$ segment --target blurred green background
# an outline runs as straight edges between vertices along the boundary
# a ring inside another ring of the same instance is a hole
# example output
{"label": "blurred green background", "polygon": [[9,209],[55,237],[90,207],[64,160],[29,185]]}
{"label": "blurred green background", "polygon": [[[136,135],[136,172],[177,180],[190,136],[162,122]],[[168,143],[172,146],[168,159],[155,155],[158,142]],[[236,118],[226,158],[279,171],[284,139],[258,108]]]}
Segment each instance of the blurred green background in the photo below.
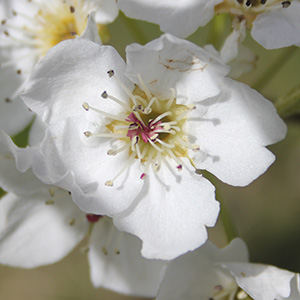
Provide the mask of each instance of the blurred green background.
{"label": "blurred green background", "polygon": [[[221,194],[239,236],[245,240],[249,248],[251,261],[275,265],[296,272],[300,272],[300,134],[300,116],[296,114],[286,119],[288,127],[288,134],[286,139],[270,148],[277,157],[276,161],[264,175],[247,187],[243,188],[235,188],[224,184],[216,180],[219,193]],[[100,289],[94,289],[89,279],[87,258],[80,252],[80,245],[65,259],[55,264],[30,270],[24,270],[0,266],[0,299],[14,300],[19,299],[42,300],[89,299],[139,299],[132,297],[126,297]],[[253,87],[257,87],[263,95],[273,101],[285,95],[292,89],[300,84],[300,48],[291,48],[269,51],[265,50],[248,36],[245,43],[257,54],[256,68],[250,73],[243,76],[240,80]],[[109,28],[111,34],[111,42],[124,58],[126,44],[134,42],[145,42],[160,36],[159,26],[143,22],[130,20],[121,15]],[[230,19],[221,15],[204,28],[201,28],[189,38],[199,45],[213,42],[218,49],[230,31]],[[209,230],[210,239],[220,246],[225,246],[227,242],[220,218],[217,226]],[[260,84],[267,75],[268,81]]]}

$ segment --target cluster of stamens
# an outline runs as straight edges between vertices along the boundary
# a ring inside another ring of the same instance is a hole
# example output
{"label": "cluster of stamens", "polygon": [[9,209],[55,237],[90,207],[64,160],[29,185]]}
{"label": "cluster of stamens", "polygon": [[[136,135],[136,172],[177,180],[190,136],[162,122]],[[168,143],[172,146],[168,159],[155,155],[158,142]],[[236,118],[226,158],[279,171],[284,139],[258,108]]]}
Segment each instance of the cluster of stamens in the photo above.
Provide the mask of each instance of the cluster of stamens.
{"label": "cluster of stamens", "polygon": [[271,4],[275,2],[280,2],[282,7],[285,8],[287,8],[291,3],[291,1],[285,1],[263,0],[236,0],[239,4],[244,5],[248,7],[256,7],[262,5],[262,6],[267,4]]}
{"label": "cluster of stamens", "polygon": [[287,8],[291,5],[291,1],[273,0],[225,0],[219,4],[215,8],[215,13],[228,13],[234,16],[238,16],[241,19],[245,19],[249,27],[252,23],[258,15],[266,11],[281,8]]}
{"label": "cluster of stamens", "polygon": [[221,285],[217,285],[214,287],[215,291],[214,295],[207,300],[253,300],[245,291],[237,286],[235,282],[232,281],[232,284],[226,288],[225,287]]}
{"label": "cluster of stamens", "polygon": [[[17,9],[12,11],[12,17],[1,20],[1,35],[0,50],[8,53],[7,49],[11,49],[14,54],[13,59],[3,56],[0,68],[2,70],[14,68],[18,75],[29,75],[33,66],[41,57],[45,55],[48,50],[63,40],[75,38],[83,33],[87,23],[87,19],[94,6],[90,1],[77,0],[67,1],[56,0],[54,1],[41,1],[40,3],[33,1],[25,1],[29,11],[21,11]],[[25,82],[16,90],[5,96],[5,101],[9,103],[16,99],[24,88]],[[29,49],[27,51],[18,51],[23,48]]]}
{"label": "cluster of stamens", "polygon": [[97,133],[93,133],[89,131],[84,132],[86,137],[109,137],[115,140],[121,141],[121,147],[113,149],[108,149],[107,155],[114,156],[124,151],[128,152],[128,159],[124,166],[113,179],[105,182],[105,186],[112,186],[115,179],[127,169],[136,159],[142,166],[143,171],[140,178],[145,179],[151,165],[155,172],[159,171],[163,162],[165,161],[167,157],[175,161],[177,170],[182,170],[183,166],[182,158],[187,157],[193,166],[192,160],[188,157],[188,150],[199,151],[200,149],[198,145],[189,143],[184,130],[187,114],[196,108],[194,105],[190,106],[176,104],[176,93],[174,89],[170,89],[170,98],[162,100],[151,94],[149,90],[139,74],[137,75],[139,82],[132,92],[116,77],[113,70],[107,72],[110,77],[114,77],[117,82],[127,94],[130,100],[127,103],[112,96],[106,91],[101,94],[102,98],[113,101],[123,107],[123,114],[115,115],[105,112],[91,106],[85,102],[82,107],[86,110],[92,110],[100,114],[109,120],[105,132]]}

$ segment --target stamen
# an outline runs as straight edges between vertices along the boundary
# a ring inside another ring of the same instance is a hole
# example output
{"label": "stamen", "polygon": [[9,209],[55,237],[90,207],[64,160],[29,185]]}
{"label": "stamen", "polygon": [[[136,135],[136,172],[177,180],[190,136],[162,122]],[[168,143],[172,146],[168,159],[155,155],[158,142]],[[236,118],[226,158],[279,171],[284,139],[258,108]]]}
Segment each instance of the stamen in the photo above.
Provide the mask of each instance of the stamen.
{"label": "stamen", "polygon": [[152,123],[154,124],[158,122],[160,120],[167,116],[172,115],[172,112],[170,111],[169,111],[162,113],[162,114],[155,118],[153,122]]}
{"label": "stamen", "polygon": [[187,114],[193,110],[196,109],[196,106],[190,106],[192,107],[188,107],[188,109],[183,112],[176,117],[176,121],[179,121],[186,117]]}
{"label": "stamen", "polygon": [[150,114],[152,110],[151,107],[154,102],[158,100],[157,97],[153,97],[146,108],[143,110],[144,114]]}
{"label": "stamen", "polygon": [[197,145],[196,144],[192,144],[186,141],[179,137],[177,137],[177,141],[185,147],[186,147],[194,151],[200,151],[200,147]]}
{"label": "stamen", "polygon": [[154,172],[158,172],[159,171],[161,167],[161,163],[162,159],[161,157],[161,153],[157,153],[156,159],[158,160],[153,164],[153,168]]}
{"label": "stamen", "polygon": [[166,106],[168,110],[172,105],[174,100],[175,100],[176,96],[176,92],[174,88],[170,88],[171,94],[171,95],[168,101]]}
{"label": "stamen", "polygon": [[164,149],[162,149],[155,144],[149,137],[148,139],[149,143],[158,151],[161,153],[164,152]]}
{"label": "stamen", "polygon": [[149,101],[152,97],[152,96],[146,85],[142,79],[140,75],[141,74],[137,74],[138,79],[141,87],[142,87],[142,89],[145,93]]}
{"label": "stamen", "polygon": [[115,75],[114,70],[110,70],[107,72],[110,78],[114,77],[119,85],[123,90],[130,98],[134,98],[135,97],[131,92],[119,78]]}
{"label": "stamen", "polygon": [[115,102],[120,105],[127,110],[130,110],[131,109],[130,106],[129,106],[120,100],[114,97],[109,95],[105,90],[101,95],[102,98],[107,99],[107,98]]}
{"label": "stamen", "polygon": [[168,148],[173,148],[176,146],[173,144],[169,144],[159,139],[156,139],[156,141],[160,143],[162,145]]}
{"label": "stamen", "polygon": [[125,138],[127,137],[125,133],[124,134],[110,133],[93,133],[89,131],[85,131],[84,134],[87,137],[91,137],[91,136],[96,137],[100,137],[107,138],[105,137],[116,138]]}
{"label": "stamen", "polygon": [[114,156],[123,151],[129,148],[131,146],[127,144],[124,145],[124,146],[118,149],[111,149],[107,151],[107,154],[113,156]]}
{"label": "stamen", "polygon": [[105,182],[105,185],[108,186],[112,187],[113,186],[113,182],[127,169],[128,169],[128,168],[134,159],[135,157],[135,153],[132,153],[130,157],[127,161],[123,167],[112,180],[109,180]]}
{"label": "stamen", "polygon": [[181,160],[177,157],[175,155],[171,149],[166,149],[167,152],[176,163],[178,164],[177,168],[178,170],[182,170],[182,164]]}
{"label": "stamen", "polygon": [[98,109],[90,106],[88,103],[84,102],[82,105],[85,110],[87,111],[91,110],[96,112],[109,118],[116,120],[121,121],[123,122],[125,118],[124,116],[124,118],[117,116],[113,115]]}

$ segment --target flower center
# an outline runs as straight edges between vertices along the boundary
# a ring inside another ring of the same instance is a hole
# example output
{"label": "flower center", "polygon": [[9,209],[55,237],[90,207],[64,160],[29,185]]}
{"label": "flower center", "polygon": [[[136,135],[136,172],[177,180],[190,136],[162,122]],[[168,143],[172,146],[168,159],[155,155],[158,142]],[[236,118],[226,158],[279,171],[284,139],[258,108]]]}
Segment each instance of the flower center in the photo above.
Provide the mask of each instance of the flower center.
{"label": "flower center", "polygon": [[[174,89],[170,89],[170,97],[167,99],[161,99],[151,94],[141,77],[138,74],[139,84],[135,86],[133,92],[128,91],[119,80],[115,78],[128,94],[130,99],[128,104],[108,94],[106,91],[102,93],[102,97],[116,102],[124,108],[123,114],[116,116],[108,114],[90,106],[86,103],[82,104],[85,110],[93,110],[113,120],[105,126],[108,131],[101,133],[92,133],[88,131],[84,133],[86,137],[110,137],[121,142],[119,148],[108,149],[107,154],[113,156],[127,150],[129,159],[125,165],[116,176],[112,180],[108,180],[104,185],[112,186],[115,179],[129,167],[134,161],[138,160],[142,167],[141,179],[145,178],[150,166],[157,172],[167,157],[175,161],[177,170],[181,170],[183,166],[182,158],[187,157],[194,167],[192,160],[188,157],[188,150],[199,151],[200,149],[198,145],[189,143],[184,128],[187,118],[188,113],[197,107],[182,105],[176,103],[176,93]],[[110,77],[115,77],[113,70],[108,71]]]}
{"label": "flower center", "polygon": [[[13,18],[1,21],[4,28],[4,34],[11,39],[12,43],[18,43],[24,46],[29,46],[37,49],[39,55],[44,56],[49,49],[60,42],[68,39],[72,39],[82,34],[86,26],[89,13],[93,10],[94,6],[90,1],[76,0],[65,1],[61,0],[55,0],[51,1],[44,1],[41,3],[37,3],[34,1],[25,1],[28,9],[25,13],[17,10],[12,10]],[[99,24],[99,32],[102,28]]]}
{"label": "flower center", "polygon": [[215,13],[228,13],[234,16],[238,16],[246,20],[249,27],[258,15],[269,10],[281,8],[285,9],[289,7],[292,1],[272,0],[225,0],[219,4],[215,8]]}
{"label": "flower center", "polygon": [[232,282],[232,283],[229,287],[225,288],[221,285],[218,285],[214,288],[216,292],[215,292],[213,297],[209,298],[209,300],[253,300],[245,291],[236,285],[236,283]]}

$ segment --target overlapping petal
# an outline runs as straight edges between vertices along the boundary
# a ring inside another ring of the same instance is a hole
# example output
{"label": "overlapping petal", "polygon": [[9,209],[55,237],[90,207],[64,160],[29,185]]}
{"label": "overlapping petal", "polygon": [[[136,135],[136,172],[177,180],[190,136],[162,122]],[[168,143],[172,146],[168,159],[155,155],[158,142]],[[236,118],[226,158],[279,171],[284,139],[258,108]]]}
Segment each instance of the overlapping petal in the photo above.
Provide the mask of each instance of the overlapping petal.
{"label": "overlapping petal", "polygon": [[171,33],[175,35],[183,38],[188,36],[195,32],[199,26],[203,26],[207,24],[214,15],[214,6],[223,1],[221,0],[179,0],[175,1],[169,0],[119,0],[118,3],[119,8],[129,17],[132,18],[139,19],[155,23],[160,25],[162,31]]}
{"label": "overlapping petal", "polygon": [[275,49],[295,45],[300,45],[300,24],[299,20],[300,10],[300,1],[291,1],[290,7],[283,9],[271,10],[262,14],[257,17],[253,23],[253,27],[251,33],[254,39],[267,49]]}
{"label": "overlapping petal", "polygon": [[0,248],[0,263],[17,267],[30,268],[56,262],[68,254],[79,242],[85,235],[88,229],[87,224],[83,218],[81,213],[71,199],[67,192],[59,192],[57,196],[70,199],[60,199],[53,205],[46,205],[46,201],[50,198],[49,191],[46,190],[29,195],[24,195],[20,196],[10,193],[2,198],[0,204],[1,209]]}
{"label": "overlapping petal", "polygon": [[218,81],[224,77],[229,71],[229,67],[224,64],[220,59],[212,53],[207,51],[188,41],[180,39],[170,35],[166,34],[144,46],[136,44],[129,45],[126,49],[127,57],[127,63],[126,74],[136,83],[138,83],[137,74],[140,74],[142,78],[145,82],[151,93],[163,99],[168,99],[170,96],[170,88],[176,89],[177,95],[177,103],[187,104],[200,101],[216,95],[220,92]]}
{"label": "overlapping petal", "polygon": [[207,180],[200,176],[193,173],[193,171],[184,170],[180,173],[175,172],[170,163],[166,161],[166,165],[160,170],[159,175],[152,172],[148,175],[148,179],[140,194],[126,211],[120,215],[114,217],[116,226],[121,229],[139,236],[143,242],[142,254],[146,257],[151,258],[158,258],[170,260],[185,252],[193,250],[205,242],[207,238],[207,234],[205,226],[214,226],[219,212],[219,203],[214,200],[214,188]]}
{"label": "overlapping petal", "polygon": [[202,116],[195,112],[194,117],[197,121],[193,121],[188,122],[190,133],[198,138],[200,147],[207,155],[203,159],[203,155],[195,156],[196,165],[199,168],[208,170],[220,179],[225,182],[232,185],[241,186],[248,184],[262,174],[271,165],[275,158],[274,156],[265,146],[272,144],[284,138],[286,133],[286,126],[277,114],[273,105],[261,95],[247,86],[229,79],[225,79],[222,94],[214,99],[211,99],[201,103],[205,112]]}
{"label": "overlapping petal", "polygon": [[141,241],[137,238],[127,233],[119,232],[113,225],[112,221],[107,218],[102,218],[94,227],[91,235],[90,244],[88,255],[90,262],[90,271],[92,281],[95,287],[102,287],[126,294],[148,297],[155,297],[166,265],[165,261],[155,260],[149,260],[142,257],[140,253],[141,245]]}

